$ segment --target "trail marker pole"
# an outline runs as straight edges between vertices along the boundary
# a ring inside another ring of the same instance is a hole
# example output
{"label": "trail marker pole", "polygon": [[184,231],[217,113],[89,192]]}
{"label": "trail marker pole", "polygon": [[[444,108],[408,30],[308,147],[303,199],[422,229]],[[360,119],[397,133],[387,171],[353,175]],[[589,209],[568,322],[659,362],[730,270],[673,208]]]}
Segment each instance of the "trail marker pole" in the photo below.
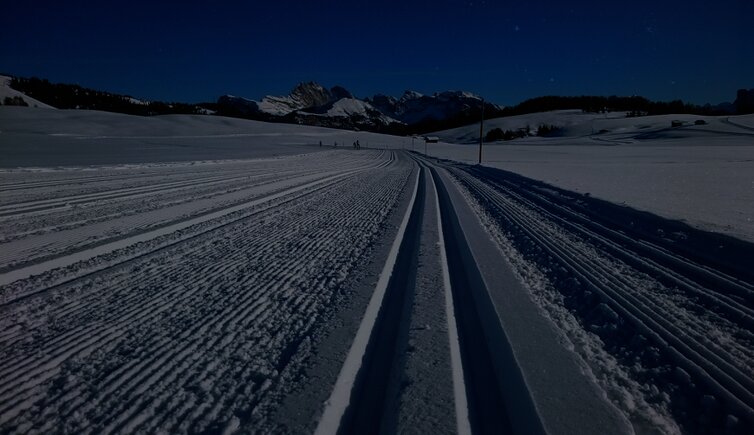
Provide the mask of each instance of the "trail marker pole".
{"label": "trail marker pole", "polygon": [[482,153],[483,135],[484,113],[484,99],[482,99],[482,110],[480,126],[479,147],[478,164],[481,165],[482,161]]}

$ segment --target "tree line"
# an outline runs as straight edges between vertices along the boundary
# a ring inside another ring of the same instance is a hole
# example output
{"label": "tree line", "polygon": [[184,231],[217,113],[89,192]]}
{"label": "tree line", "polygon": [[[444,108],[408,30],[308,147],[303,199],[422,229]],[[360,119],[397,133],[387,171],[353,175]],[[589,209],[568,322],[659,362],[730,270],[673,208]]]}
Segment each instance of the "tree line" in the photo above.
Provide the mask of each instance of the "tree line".
{"label": "tree line", "polygon": [[528,124],[526,127],[514,130],[497,128],[492,129],[487,132],[484,138],[484,142],[492,142],[501,140],[506,141],[534,135],[542,137],[556,136],[560,128],[555,126],[546,124],[540,124],[534,132]]}
{"label": "tree line", "polygon": [[47,80],[34,77],[30,78],[23,78],[13,77],[10,82],[10,87],[23,93],[33,98],[60,109],[74,109],[97,110],[144,116],[172,114],[201,114],[202,108],[197,105],[173,102],[169,103],[157,101],[145,102],[134,101],[131,97],[92,89],[73,84],[52,83]]}
{"label": "tree line", "polygon": [[543,96],[526,100],[514,106],[503,108],[503,116],[510,116],[558,110],[568,110],[575,109],[591,113],[616,112],[625,112],[633,116],[650,115],[680,114],[717,115],[730,113],[709,105],[701,106],[683,102],[682,100],[675,100],[667,102],[653,101],[640,96]]}

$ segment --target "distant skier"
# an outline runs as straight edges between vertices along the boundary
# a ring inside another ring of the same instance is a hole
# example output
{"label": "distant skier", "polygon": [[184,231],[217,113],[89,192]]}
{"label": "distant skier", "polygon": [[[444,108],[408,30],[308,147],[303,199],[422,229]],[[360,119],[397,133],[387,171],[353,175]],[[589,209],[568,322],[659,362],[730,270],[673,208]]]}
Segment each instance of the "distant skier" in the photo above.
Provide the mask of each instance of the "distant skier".
{"label": "distant skier", "polygon": [[355,143],[355,147],[358,151],[360,148],[360,144],[358,140],[357,139]]}
{"label": "distant skier", "polygon": [[319,142],[319,147],[323,147],[321,146],[323,145],[321,139]]}

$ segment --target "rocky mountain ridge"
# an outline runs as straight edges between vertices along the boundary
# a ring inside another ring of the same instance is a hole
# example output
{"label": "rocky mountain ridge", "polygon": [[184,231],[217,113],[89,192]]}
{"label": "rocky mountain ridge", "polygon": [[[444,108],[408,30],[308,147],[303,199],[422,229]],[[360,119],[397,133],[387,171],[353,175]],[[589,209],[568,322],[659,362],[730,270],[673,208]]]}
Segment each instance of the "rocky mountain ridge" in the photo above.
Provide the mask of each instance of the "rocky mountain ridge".
{"label": "rocky mountain ridge", "polygon": [[342,128],[352,128],[376,131],[409,132],[426,126],[450,122],[454,124],[460,119],[480,117],[483,103],[488,114],[493,115],[503,109],[499,106],[484,102],[482,98],[471,93],[459,91],[449,91],[428,95],[424,95],[415,91],[405,91],[400,98],[379,94],[369,98],[359,99],[346,89],[338,85],[329,89],[315,82],[299,83],[287,96],[266,96],[258,101],[230,95],[219,97],[218,104],[218,113],[270,121],[279,121]]}

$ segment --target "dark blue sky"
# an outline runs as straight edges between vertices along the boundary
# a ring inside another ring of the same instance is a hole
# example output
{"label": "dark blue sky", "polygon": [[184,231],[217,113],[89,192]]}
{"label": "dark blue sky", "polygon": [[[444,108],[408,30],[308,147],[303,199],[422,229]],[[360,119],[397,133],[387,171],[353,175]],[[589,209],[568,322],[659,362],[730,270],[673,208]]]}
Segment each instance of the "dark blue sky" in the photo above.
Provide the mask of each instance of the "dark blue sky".
{"label": "dark blue sky", "polygon": [[428,93],[450,89],[469,90],[503,105],[542,95],[634,94],[660,100],[681,99],[696,103],[732,101],[738,88],[754,88],[754,1],[750,0],[496,1],[391,1],[297,1],[281,0],[224,2],[190,1],[99,1],[93,2],[69,1],[3,1],[0,31],[0,71],[21,76],[36,76],[151,99],[182,101],[212,101],[225,92],[257,99],[265,94],[285,94],[299,81],[315,80],[326,86],[342,85],[361,97],[379,92],[399,96],[406,88]]}

